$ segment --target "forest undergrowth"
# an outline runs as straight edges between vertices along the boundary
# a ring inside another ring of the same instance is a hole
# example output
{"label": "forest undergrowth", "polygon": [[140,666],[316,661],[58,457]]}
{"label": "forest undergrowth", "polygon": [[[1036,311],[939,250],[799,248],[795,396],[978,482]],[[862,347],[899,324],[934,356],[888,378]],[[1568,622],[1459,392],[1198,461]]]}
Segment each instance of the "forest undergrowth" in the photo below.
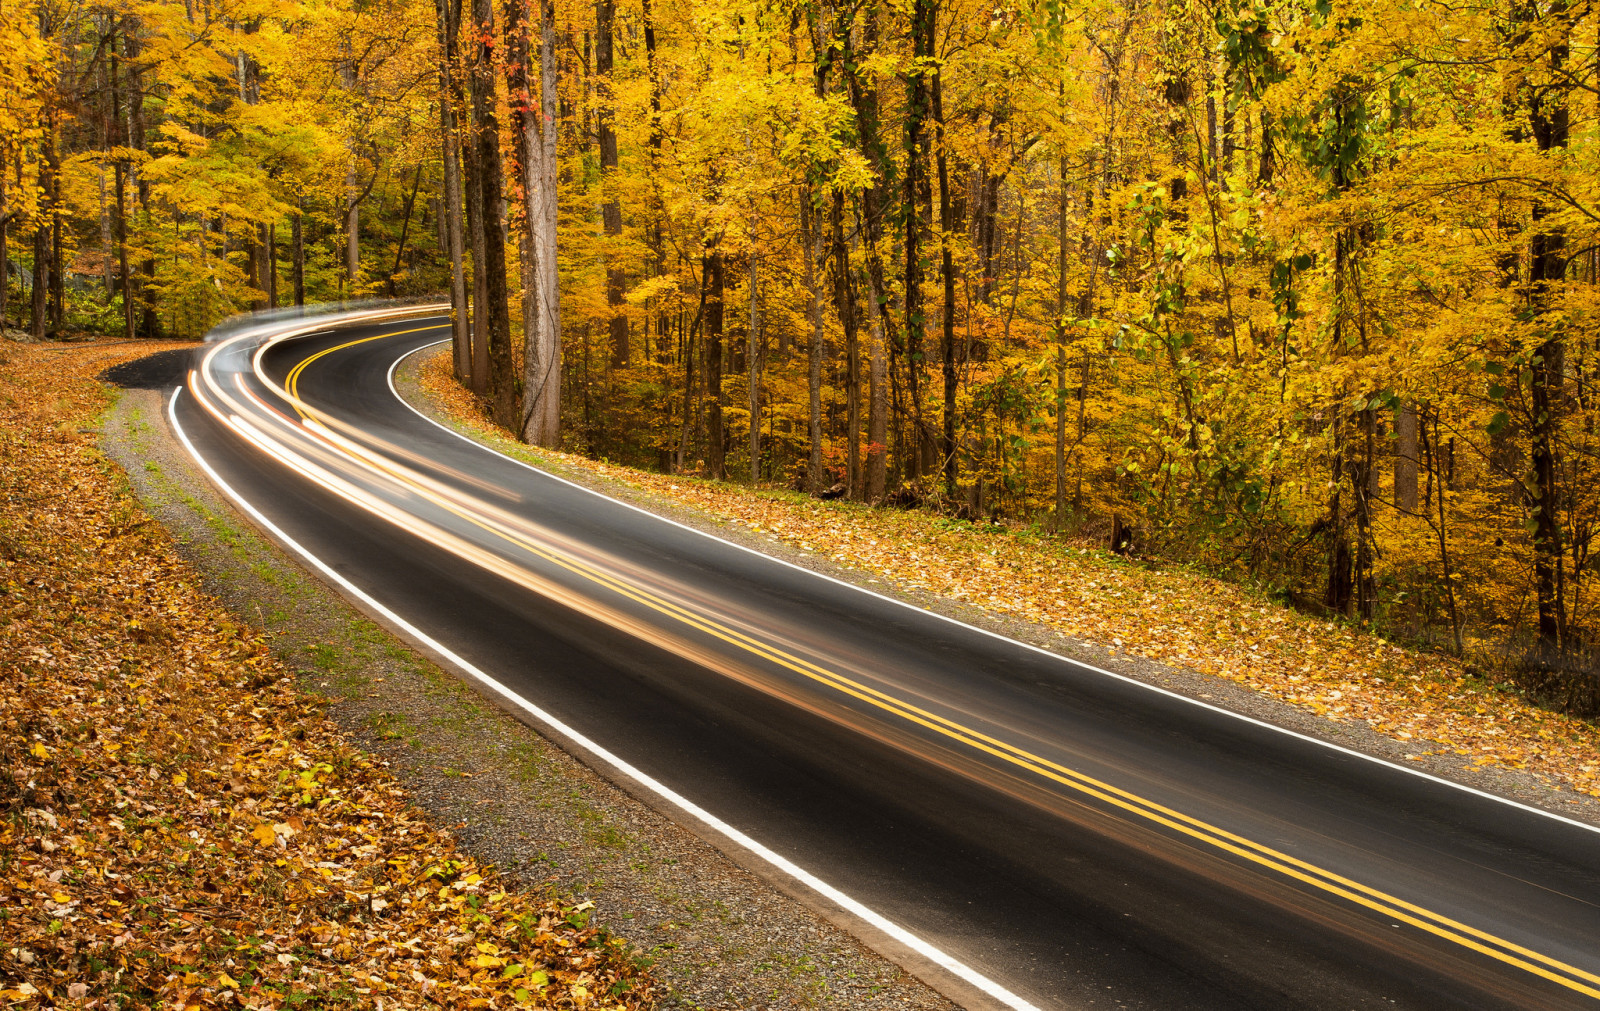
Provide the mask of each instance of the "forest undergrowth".
{"label": "forest undergrowth", "polygon": [[1333,720],[1358,721],[1405,744],[1413,761],[1432,755],[1458,755],[1476,764],[1530,771],[1552,785],[1600,798],[1600,730],[1592,722],[1541,707],[1519,690],[1449,655],[1408,648],[1342,622],[1321,621],[1243,586],[1185,569],[1130,559],[1032,527],[966,522],[923,510],[885,509],[679,475],[657,474],[518,443],[493,424],[476,398],[453,378],[447,353],[428,357],[419,373],[420,386],[454,421],[500,449],[575,467],[699,510],[858,570],[1011,617],[1046,625],[1066,637],[1226,679]]}
{"label": "forest undergrowth", "polygon": [[455,847],[450,835],[413,806],[394,778],[327,719],[324,700],[302,693],[259,635],[198,589],[199,580],[94,446],[93,429],[111,396],[94,378],[103,369],[173,344],[120,341],[114,345],[0,345],[0,786],[0,1004],[9,1007],[479,1007],[640,1008],[652,1004],[652,985],[623,942],[591,923],[592,909],[520,892]]}

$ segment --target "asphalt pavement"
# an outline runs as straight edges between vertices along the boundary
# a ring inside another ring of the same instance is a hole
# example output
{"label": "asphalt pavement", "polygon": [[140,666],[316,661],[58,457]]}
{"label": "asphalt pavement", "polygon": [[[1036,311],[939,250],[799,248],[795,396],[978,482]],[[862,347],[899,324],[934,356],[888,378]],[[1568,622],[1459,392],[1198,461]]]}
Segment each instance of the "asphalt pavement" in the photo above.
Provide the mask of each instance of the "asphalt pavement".
{"label": "asphalt pavement", "polygon": [[974,1005],[1057,1007],[1559,1007],[1595,1005],[1600,992],[1600,833],[1581,825],[1298,736],[982,632],[687,529],[495,454],[424,419],[396,396],[389,375],[400,358],[449,336],[439,317],[339,322],[284,340],[281,327],[212,345],[172,407],[176,426],[220,482],[400,629],[475,677],[636,794],[683,817],[724,848],[846,921],[931,983]]}

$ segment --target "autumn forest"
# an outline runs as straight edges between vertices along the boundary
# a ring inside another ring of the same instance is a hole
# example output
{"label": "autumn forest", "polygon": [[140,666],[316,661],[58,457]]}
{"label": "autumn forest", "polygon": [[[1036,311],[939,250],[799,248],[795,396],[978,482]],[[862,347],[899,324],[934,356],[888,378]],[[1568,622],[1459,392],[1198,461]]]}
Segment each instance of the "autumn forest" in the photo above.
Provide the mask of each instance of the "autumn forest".
{"label": "autumn forest", "polygon": [[42,340],[76,335],[193,338],[237,312],[385,297],[453,303],[454,370],[498,422],[527,441],[652,469],[945,513],[951,522],[1035,524],[1065,538],[1253,582],[1307,610],[1475,659],[1572,708],[1600,710],[1600,430],[1600,13],[1586,0],[1029,0],[1017,5],[918,0],[119,0],[99,5],[30,0],[0,9],[0,248],[4,326]]}

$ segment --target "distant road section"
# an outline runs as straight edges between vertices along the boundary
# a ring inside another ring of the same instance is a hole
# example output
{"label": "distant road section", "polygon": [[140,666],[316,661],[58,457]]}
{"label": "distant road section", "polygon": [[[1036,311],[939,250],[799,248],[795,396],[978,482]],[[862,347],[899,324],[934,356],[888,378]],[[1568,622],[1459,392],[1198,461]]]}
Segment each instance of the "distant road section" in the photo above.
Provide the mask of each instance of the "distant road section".
{"label": "distant road section", "polygon": [[1600,1004],[1600,833],[1587,826],[1456,786],[1116,677],[803,570],[653,516],[489,451],[423,418],[395,395],[390,372],[400,359],[449,335],[443,319],[411,314],[236,336],[206,348],[172,406],[171,421],[216,480],[348,593],[633,791],[840,920],[932,984],[973,1007],[1572,1008]]}

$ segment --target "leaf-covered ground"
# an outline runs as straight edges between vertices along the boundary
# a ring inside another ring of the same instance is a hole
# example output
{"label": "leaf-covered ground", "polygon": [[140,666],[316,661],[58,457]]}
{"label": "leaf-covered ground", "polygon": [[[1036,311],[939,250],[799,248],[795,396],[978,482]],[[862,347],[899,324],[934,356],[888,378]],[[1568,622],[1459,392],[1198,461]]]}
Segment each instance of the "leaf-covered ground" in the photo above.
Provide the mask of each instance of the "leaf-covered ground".
{"label": "leaf-covered ground", "polygon": [[[1063,635],[1227,679],[1334,720],[1362,720],[1375,730],[1405,743],[1413,758],[1433,754],[1460,755],[1477,764],[1528,770],[1559,786],[1600,798],[1600,733],[1593,723],[1551,712],[1484,681],[1451,657],[1403,649],[1372,634],[1305,616],[1242,587],[1184,570],[1147,566],[1031,531],[966,524],[921,511],[875,510],[847,502],[821,502],[794,494],[639,471],[568,454],[520,449],[673,500],[865,572],[1006,615],[1051,626]],[[419,384],[456,422],[507,449],[509,440],[485,419],[475,399],[450,377],[448,354],[431,355],[420,371]]]}
{"label": "leaf-covered ground", "polygon": [[352,746],[254,635],[197,588],[197,580],[94,447],[92,428],[109,395],[93,377],[107,367],[173,345],[0,345],[0,1007],[478,1007],[637,1008],[651,1004],[651,987],[620,941],[589,925],[590,910],[518,893],[454,848],[449,834],[425,821],[381,765]]}

